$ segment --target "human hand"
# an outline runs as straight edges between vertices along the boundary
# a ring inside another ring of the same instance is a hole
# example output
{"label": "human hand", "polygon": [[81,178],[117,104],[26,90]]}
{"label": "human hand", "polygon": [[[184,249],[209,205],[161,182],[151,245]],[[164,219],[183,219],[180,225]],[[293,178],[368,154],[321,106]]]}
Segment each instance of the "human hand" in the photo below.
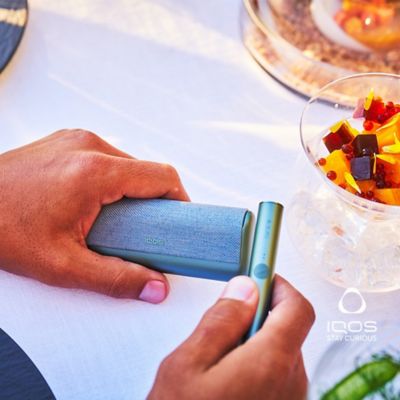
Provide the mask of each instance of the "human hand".
{"label": "human hand", "polygon": [[307,380],[301,350],[301,346],[315,319],[313,308],[310,303],[283,278],[276,276],[275,280],[271,311],[261,330],[244,344],[237,347],[238,343],[250,326],[257,306],[258,294],[256,286],[250,278],[242,276],[231,279],[217,303],[208,310],[191,336],[162,362],[153,387],[149,395],[148,400],[181,399],[201,400],[206,399],[255,400],[259,399],[278,400],[294,400],[306,398]]}
{"label": "human hand", "polygon": [[120,200],[123,196],[135,198],[155,198],[162,197],[185,201],[189,200],[175,169],[169,165],[137,160],[112,146],[94,134],[83,130],[62,130],[38,141],[0,155],[0,267],[10,272],[37,279],[48,284],[64,287],[88,289],[116,297],[135,298],[154,303],[162,301],[168,295],[168,282],[162,274],[117,258],[102,256],[88,249],[84,241],[102,206]]}

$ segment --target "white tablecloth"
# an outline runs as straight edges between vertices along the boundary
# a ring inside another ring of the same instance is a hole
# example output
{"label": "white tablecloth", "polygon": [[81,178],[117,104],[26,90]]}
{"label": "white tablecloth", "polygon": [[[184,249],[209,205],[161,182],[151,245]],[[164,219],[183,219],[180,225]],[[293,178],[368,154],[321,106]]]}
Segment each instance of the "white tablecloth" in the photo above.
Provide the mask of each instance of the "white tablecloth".
{"label": "white tablecloth", "polygon": [[[193,201],[247,207],[255,211],[259,200],[277,200],[287,205],[294,191],[290,178],[295,160],[300,151],[298,123],[305,101],[288,91],[263,72],[250,57],[241,42],[239,28],[240,0],[200,0],[30,0],[30,21],[21,46],[12,62],[0,77],[0,152],[19,146],[64,127],[80,127],[92,130],[136,157],[172,163],[177,167]],[[163,304],[157,306],[126,300],[117,300],[86,292],[53,288],[0,271],[0,327],[11,335],[39,367],[58,399],[143,399],[152,383],[159,362],[191,332],[206,308],[214,302],[224,283],[171,276],[172,292]],[[317,311],[317,321],[304,347],[307,370],[311,375],[319,357],[328,344],[326,327],[327,321],[341,317],[336,306],[343,290],[322,281],[308,270],[296,252],[283,228],[276,270],[288,279],[312,301]],[[369,319],[397,318],[398,293],[366,296]]]}

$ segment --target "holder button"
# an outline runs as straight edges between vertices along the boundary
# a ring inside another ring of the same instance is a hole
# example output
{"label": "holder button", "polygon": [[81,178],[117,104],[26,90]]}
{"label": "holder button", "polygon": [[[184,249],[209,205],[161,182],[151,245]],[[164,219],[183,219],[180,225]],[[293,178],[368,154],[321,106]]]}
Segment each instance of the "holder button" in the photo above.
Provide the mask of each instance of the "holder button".
{"label": "holder button", "polygon": [[262,279],[266,279],[269,273],[269,268],[266,264],[262,263],[258,263],[254,269],[254,276],[257,278]]}

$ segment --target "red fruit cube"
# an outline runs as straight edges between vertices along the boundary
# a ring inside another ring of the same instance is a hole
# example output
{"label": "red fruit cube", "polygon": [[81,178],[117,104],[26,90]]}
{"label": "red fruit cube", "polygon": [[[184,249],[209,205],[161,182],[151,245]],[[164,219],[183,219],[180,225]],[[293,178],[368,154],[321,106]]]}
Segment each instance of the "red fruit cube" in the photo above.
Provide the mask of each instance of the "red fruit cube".
{"label": "red fruit cube", "polygon": [[339,129],[335,132],[331,132],[323,138],[323,142],[329,151],[330,152],[341,149],[343,145],[350,143],[353,139],[353,135],[348,128],[347,124],[343,123]]}

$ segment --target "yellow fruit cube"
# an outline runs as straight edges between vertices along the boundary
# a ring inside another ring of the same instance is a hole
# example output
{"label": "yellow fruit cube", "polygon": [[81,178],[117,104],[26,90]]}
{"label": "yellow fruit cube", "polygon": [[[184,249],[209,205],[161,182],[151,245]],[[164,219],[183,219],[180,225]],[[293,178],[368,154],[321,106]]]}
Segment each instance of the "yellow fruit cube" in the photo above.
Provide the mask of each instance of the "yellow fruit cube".
{"label": "yellow fruit cube", "polygon": [[397,113],[392,117],[383,125],[375,131],[377,138],[379,148],[382,153],[382,148],[384,146],[393,145],[395,142],[395,135],[400,138],[400,113]]}
{"label": "yellow fruit cube", "polygon": [[321,168],[324,172],[326,174],[331,171],[336,172],[336,178],[331,180],[338,185],[342,184],[346,184],[345,178],[344,176],[345,172],[350,172],[350,162],[347,160],[345,155],[342,150],[336,150],[331,153],[325,158],[326,162],[324,165],[319,164]]}

